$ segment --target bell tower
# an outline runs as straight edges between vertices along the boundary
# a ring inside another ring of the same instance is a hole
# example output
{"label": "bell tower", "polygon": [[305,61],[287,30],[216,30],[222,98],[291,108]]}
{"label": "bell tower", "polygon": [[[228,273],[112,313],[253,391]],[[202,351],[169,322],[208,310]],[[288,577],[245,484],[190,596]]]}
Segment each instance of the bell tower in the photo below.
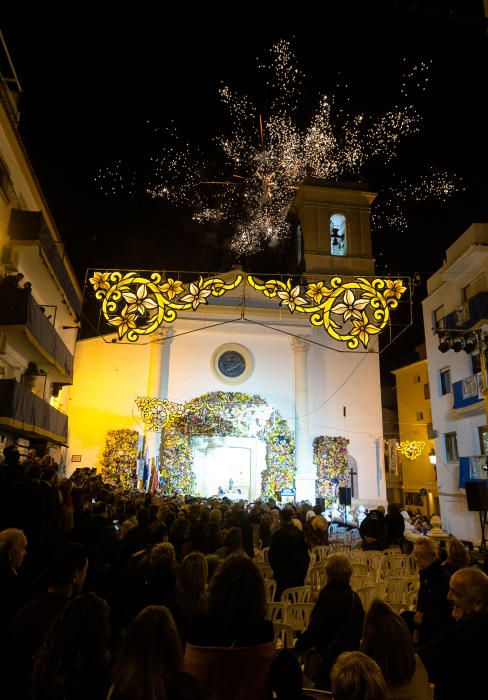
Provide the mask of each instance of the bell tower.
{"label": "bell tower", "polygon": [[298,237],[306,274],[315,275],[331,275],[336,274],[356,276],[374,274],[375,261],[372,255],[371,226],[371,206],[377,194],[366,190],[359,185],[347,185],[333,184],[318,180],[305,182],[298,190],[290,210],[298,219]]}

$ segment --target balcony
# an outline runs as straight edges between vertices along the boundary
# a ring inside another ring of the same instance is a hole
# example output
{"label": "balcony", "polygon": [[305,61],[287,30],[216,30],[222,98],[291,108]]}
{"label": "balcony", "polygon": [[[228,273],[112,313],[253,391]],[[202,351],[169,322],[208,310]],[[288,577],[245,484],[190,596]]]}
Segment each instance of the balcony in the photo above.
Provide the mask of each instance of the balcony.
{"label": "balcony", "polygon": [[468,330],[475,327],[478,327],[484,323],[488,322],[488,291],[481,291],[466,302],[458,309],[445,317],[443,327],[449,330],[454,330],[459,329],[464,330]]}
{"label": "balcony", "polygon": [[453,408],[454,410],[467,408],[484,401],[483,400],[481,385],[481,373],[477,373],[452,384],[453,394]]}
{"label": "balcony", "polygon": [[0,331],[4,331],[8,336],[8,342],[22,357],[34,362],[47,370],[53,380],[63,383],[71,383],[73,371],[73,356],[64,343],[39,306],[34,300],[29,290],[15,288],[11,289],[0,288]]}
{"label": "balcony", "polygon": [[465,488],[466,481],[488,479],[488,459],[487,455],[482,455],[476,456],[461,457],[459,469],[460,479],[459,484],[460,488]]}
{"label": "balcony", "polygon": [[67,436],[68,420],[67,416],[51,406],[24,386],[13,379],[0,380],[0,428],[19,436],[31,439],[45,439],[62,444],[66,444]]}
{"label": "balcony", "polygon": [[65,263],[64,254],[60,254],[60,246],[63,251],[64,243],[54,240],[48,227],[45,222],[41,212],[35,212],[12,209],[9,224],[8,235],[13,244],[17,241],[24,245],[29,242],[38,241],[46,261],[56,279],[63,290],[67,300],[75,314],[79,315],[81,310],[81,299]]}

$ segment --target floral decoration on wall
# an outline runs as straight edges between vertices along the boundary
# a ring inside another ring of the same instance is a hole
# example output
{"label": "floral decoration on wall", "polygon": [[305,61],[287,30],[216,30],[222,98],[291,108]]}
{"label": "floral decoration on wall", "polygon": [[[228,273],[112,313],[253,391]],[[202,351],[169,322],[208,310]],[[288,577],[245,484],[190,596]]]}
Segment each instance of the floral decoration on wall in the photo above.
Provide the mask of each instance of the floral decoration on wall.
{"label": "floral decoration on wall", "polygon": [[134,485],[136,470],[136,461],[138,453],[138,449],[139,433],[132,429],[116,429],[108,431],[106,438],[105,448],[103,452],[101,470],[102,476],[105,481],[122,486],[127,489]]}
{"label": "floral decoration on wall", "polygon": [[325,499],[325,506],[338,501],[338,488],[350,486],[349,456],[348,449],[349,440],[345,437],[321,436],[314,439],[313,448],[314,462],[317,468],[316,489],[316,495]]}
{"label": "floral decoration on wall", "polygon": [[283,487],[294,487],[295,463],[295,451],[294,440],[286,421],[259,396],[238,392],[215,391],[207,393],[184,404],[184,415],[178,417],[163,431],[160,460],[164,491],[171,494],[176,493],[185,494],[194,492],[195,482],[192,459],[192,437],[207,436],[257,437],[266,443],[266,467],[262,473],[261,495],[264,497],[275,496]]}

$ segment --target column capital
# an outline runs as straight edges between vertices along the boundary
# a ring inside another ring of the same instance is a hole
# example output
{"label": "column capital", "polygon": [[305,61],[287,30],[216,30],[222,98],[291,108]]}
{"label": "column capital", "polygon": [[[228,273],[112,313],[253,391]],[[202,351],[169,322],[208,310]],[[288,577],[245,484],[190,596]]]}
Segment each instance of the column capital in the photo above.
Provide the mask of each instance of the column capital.
{"label": "column capital", "polygon": [[310,343],[308,338],[299,337],[295,335],[291,340],[292,347],[295,353],[302,352],[308,352],[310,349]]}

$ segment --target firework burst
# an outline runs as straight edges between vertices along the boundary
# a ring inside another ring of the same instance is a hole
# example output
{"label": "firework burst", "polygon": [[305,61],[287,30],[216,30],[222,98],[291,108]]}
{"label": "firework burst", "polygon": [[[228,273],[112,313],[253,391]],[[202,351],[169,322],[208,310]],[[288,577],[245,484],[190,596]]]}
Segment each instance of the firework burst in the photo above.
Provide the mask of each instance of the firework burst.
{"label": "firework burst", "polygon": [[[262,113],[250,98],[225,85],[220,88],[220,98],[228,113],[231,125],[229,133],[218,135],[214,142],[221,164],[217,175],[203,155],[172,126],[166,133],[169,146],[150,156],[152,175],[146,189],[149,196],[165,198],[179,205],[191,206],[195,221],[225,224],[234,231],[230,246],[237,256],[254,252],[288,236],[290,227],[286,219],[288,210],[297,189],[307,177],[333,181],[360,179],[366,167],[376,161],[389,166],[397,155],[402,139],[421,130],[421,118],[419,112],[408,98],[413,85],[423,93],[428,89],[428,63],[421,62],[405,71],[400,86],[401,103],[378,115],[348,114],[328,95],[319,95],[315,108],[306,120],[299,117],[300,102],[305,79],[288,41],[281,40],[271,48],[265,61],[258,61],[258,67],[264,77],[268,99]],[[387,222],[401,228],[407,226],[403,205],[411,198],[445,199],[460,187],[445,173],[437,174],[432,170],[413,184],[403,179],[380,199],[385,205]],[[104,184],[108,178],[100,174],[100,182]],[[377,211],[374,218],[381,221],[381,212]]]}

